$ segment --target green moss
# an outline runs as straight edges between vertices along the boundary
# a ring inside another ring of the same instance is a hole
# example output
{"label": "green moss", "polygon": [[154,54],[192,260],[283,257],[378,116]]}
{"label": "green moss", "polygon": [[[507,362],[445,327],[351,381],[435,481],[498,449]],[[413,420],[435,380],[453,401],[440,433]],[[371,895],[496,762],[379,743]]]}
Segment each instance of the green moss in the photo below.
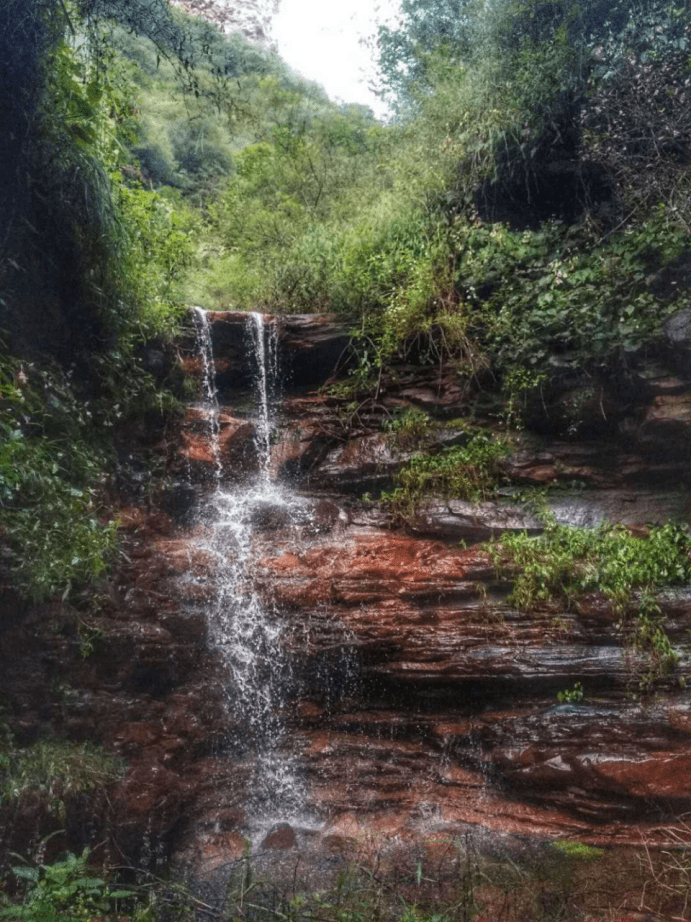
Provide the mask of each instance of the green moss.
{"label": "green moss", "polygon": [[552,843],[552,846],[568,857],[580,860],[593,861],[601,858],[604,854],[604,849],[595,847],[577,841],[561,840]]}

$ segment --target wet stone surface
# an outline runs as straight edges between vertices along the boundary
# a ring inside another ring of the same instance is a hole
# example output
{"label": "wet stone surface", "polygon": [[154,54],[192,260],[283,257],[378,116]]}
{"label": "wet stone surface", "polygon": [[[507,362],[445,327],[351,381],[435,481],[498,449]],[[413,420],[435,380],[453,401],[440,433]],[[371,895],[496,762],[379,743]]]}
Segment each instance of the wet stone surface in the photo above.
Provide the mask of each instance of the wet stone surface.
{"label": "wet stone surface", "polygon": [[[595,593],[567,612],[555,604],[520,613],[506,602],[512,585],[500,579],[481,542],[506,530],[540,530],[541,523],[514,500],[512,489],[533,484],[563,487],[547,497],[560,521],[592,527],[602,518],[644,530],[652,522],[684,519],[688,496],[679,487],[683,463],[675,451],[650,454],[656,426],[679,437],[686,424],[679,394],[641,406],[636,437],[610,433],[599,442],[523,435],[507,460],[507,494],[492,503],[430,502],[407,529],[396,527],[384,508],[361,501],[359,487],[373,478],[390,479],[400,462],[381,436],[369,431],[346,442],[334,438],[328,401],[313,391],[267,407],[275,436],[262,441],[263,419],[232,399],[228,387],[210,425],[207,409],[191,406],[178,434],[159,446],[178,487],[121,508],[123,553],[89,620],[100,635],[91,656],[82,657],[76,619],[58,599],[43,607],[25,605],[5,585],[0,596],[0,693],[10,703],[14,730],[28,743],[48,727],[75,740],[96,740],[125,761],[125,775],[112,788],[100,828],[131,861],[172,861],[209,885],[242,862],[247,839],[260,860],[288,875],[300,855],[318,878],[370,837],[406,845],[473,834],[505,849],[512,835],[524,843],[557,837],[609,844],[664,842],[668,820],[684,811],[689,792],[689,703],[676,683],[686,659],[653,701],[635,702],[640,663],[626,644],[608,604]],[[452,377],[437,384],[411,371],[395,399],[457,415],[462,408]],[[227,384],[247,345],[246,315],[223,315],[210,321],[224,332],[215,348]],[[298,319],[285,327],[290,349],[335,351],[343,332]],[[661,599],[669,634],[684,642],[690,597],[673,592]],[[580,681],[585,703],[558,704],[556,694]],[[247,630],[241,657],[226,634],[244,623]],[[295,796],[270,802],[290,774]],[[3,848],[22,851],[17,834],[3,839]],[[269,487],[249,497],[264,470]],[[251,611],[262,612],[262,629],[246,620]],[[46,835],[51,823],[39,817],[34,826]]]}

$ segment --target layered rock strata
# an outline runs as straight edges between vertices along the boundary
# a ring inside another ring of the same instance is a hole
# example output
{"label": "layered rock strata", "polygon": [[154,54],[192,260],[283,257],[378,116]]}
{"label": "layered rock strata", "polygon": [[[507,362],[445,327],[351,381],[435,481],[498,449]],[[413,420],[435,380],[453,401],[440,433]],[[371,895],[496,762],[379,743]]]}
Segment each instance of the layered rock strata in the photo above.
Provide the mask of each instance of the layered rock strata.
{"label": "layered rock strata", "polygon": [[[682,394],[672,372],[657,373],[651,391],[614,409],[612,429],[573,442],[564,431],[552,437],[541,424],[514,442],[505,466],[507,496],[485,503],[431,502],[403,529],[381,507],[360,498],[361,491],[387,485],[406,458],[376,430],[384,413],[401,406],[425,407],[438,414],[440,446],[464,435],[453,420],[468,413],[462,387],[449,370],[400,369],[398,382],[383,382],[379,405],[365,410],[346,436],[338,402],[317,390],[338,361],[347,362],[348,337],[326,318],[286,318],[281,359],[293,372],[272,451],[272,470],[303,493],[301,506],[257,510],[249,581],[281,620],[293,676],[281,719],[288,730],[281,747],[303,767],[306,813],[320,821],[293,832],[298,847],[311,842],[328,851],[366,834],[413,841],[474,833],[569,838],[598,843],[664,843],[671,819],[685,812],[689,794],[689,704],[678,683],[686,659],[652,700],[638,701],[638,680],[645,665],[632,651],[603,597],[593,594],[568,611],[553,603],[522,613],[507,603],[510,587],[479,542],[508,530],[543,527],[512,492],[529,484],[552,485],[545,495],[561,521],[590,525],[605,517],[641,531],[653,522],[685,518]],[[221,403],[218,454],[211,451],[199,408],[191,406],[179,432],[139,432],[139,448],[164,458],[170,474],[164,488],[142,493],[121,511],[124,556],[88,614],[55,601],[46,607],[23,607],[8,588],[3,595],[0,692],[10,703],[14,730],[28,743],[46,726],[74,740],[96,739],[125,760],[126,774],[89,819],[83,800],[67,805],[71,845],[107,828],[110,846],[136,862],[176,857],[203,877],[241,856],[250,826],[245,785],[251,774],[248,754],[225,745],[237,721],[223,661],[208,645],[207,613],[217,597],[216,560],[201,549],[204,527],[190,513],[199,495],[212,488],[219,459],[229,489],[257,466],[253,424],[246,414],[249,386],[243,316],[211,315]],[[690,611],[687,593],[662,594],[666,631],[682,645]],[[294,839],[280,828],[254,844],[289,851]],[[100,632],[92,655],[82,658],[79,623]],[[556,692],[583,683],[584,703],[558,704]],[[665,390],[676,393],[673,416],[651,416]],[[189,374],[199,370],[191,340],[181,344]],[[5,836],[4,847],[21,851],[21,830]]]}

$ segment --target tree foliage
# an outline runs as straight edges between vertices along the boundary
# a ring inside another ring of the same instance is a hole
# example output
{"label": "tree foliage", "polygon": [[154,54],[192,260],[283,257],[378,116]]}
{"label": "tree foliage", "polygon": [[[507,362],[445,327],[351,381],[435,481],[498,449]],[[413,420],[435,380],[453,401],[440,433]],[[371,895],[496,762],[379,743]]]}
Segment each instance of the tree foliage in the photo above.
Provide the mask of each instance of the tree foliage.
{"label": "tree foliage", "polygon": [[382,91],[399,114],[415,112],[417,101],[432,91],[437,81],[440,60],[455,67],[477,67],[491,60],[499,79],[516,77],[516,69],[525,53],[536,47],[546,47],[561,34],[575,54],[563,72],[551,75],[563,91],[576,80],[582,85],[594,68],[599,77],[610,76],[634,57],[641,62],[670,55],[674,51],[689,51],[689,13],[684,6],[664,0],[587,0],[576,4],[573,0],[436,0],[403,0],[398,20],[394,26],[384,25],[378,29],[377,43]]}
{"label": "tree foliage", "polygon": [[[550,384],[555,356],[566,356],[579,373],[627,374],[627,361],[680,305],[680,296],[662,295],[652,280],[659,266],[679,260],[689,238],[689,12],[676,2],[532,0],[404,0],[399,23],[378,33],[383,89],[397,103],[399,118],[385,129],[362,107],[332,105],[319,87],[301,81],[275,56],[172,10],[164,0],[8,0],[0,12],[0,75],[8,89],[0,103],[9,128],[0,141],[0,188],[6,219],[0,245],[0,327],[7,329],[8,352],[56,355],[64,370],[71,361],[82,393],[114,394],[111,405],[134,408],[156,393],[138,358],[137,345],[150,336],[170,333],[183,300],[214,306],[294,312],[336,310],[359,328],[355,389],[377,381],[394,356],[438,363],[451,358],[466,387],[489,369],[516,411],[517,394]],[[66,471],[56,459],[57,443],[42,426],[24,424],[13,410],[7,419],[6,476],[19,458],[37,475],[16,487],[2,514],[18,536],[41,483],[64,482],[52,492],[63,511],[94,483]],[[101,529],[90,492],[75,518],[97,523],[92,542],[96,570]],[[45,591],[63,590],[87,577],[76,572],[62,580],[46,575]],[[58,538],[68,548],[82,541],[76,533]]]}

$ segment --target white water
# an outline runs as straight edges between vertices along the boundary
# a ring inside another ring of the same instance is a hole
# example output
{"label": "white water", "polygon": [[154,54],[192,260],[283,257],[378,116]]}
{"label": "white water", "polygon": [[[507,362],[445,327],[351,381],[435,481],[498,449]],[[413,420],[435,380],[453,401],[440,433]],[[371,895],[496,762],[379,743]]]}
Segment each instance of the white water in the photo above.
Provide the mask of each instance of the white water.
{"label": "white water", "polygon": [[256,519],[269,511],[291,517],[302,501],[271,480],[269,469],[272,434],[275,422],[272,404],[277,382],[277,335],[273,324],[267,331],[261,314],[249,314],[248,331],[257,368],[254,384],[256,407],[253,417],[259,472],[242,486],[226,486],[219,450],[219,411],[210,326],[204,310],[197,308],[194,315],[204,374],[203,416],[209,420],[209,433],[217,472],[213,490],[198,518],[206,534],[198,546],[214,558],[212,603],[207,614],[209,646],[222,658],[227,676],[225,690],[230,728],[224,746],[225,753],[250,768],[252,775],[245,804],[254,838],[277,820],[309,822],[302,814],[303,791],[294,757],[287,750],[286,732],[281,715],[291,681],[291,667],[282,642],[283,625],[279,613],[262,601],[252,584],[253,542]]}
{"label": "white water", "polygon": [[193,312],[196,334],[197,346],[202,360],[203,374],[203,402],[201,408],[209,429],[209,438],[213,453],[215,468],[215,480],[220,483],[222,476],[222,468],[219,456],[219,408],[217,392],[215,385],[215,371],[210,324],[206,312],[199,307],[195,307]]}
{"label": "white water", "polygon": [[274,427],[274,420],[270,405],[270,387],[275,391],[278,375],[278,338],[275,324],[266,328],[261,314],[253,312],[250,316],[250,327],[257,366],[255,385],[259,400],[259,416],[257,422],[257,443],[260,454],[260,472],[262,481],[268,484],[272,432]]}

